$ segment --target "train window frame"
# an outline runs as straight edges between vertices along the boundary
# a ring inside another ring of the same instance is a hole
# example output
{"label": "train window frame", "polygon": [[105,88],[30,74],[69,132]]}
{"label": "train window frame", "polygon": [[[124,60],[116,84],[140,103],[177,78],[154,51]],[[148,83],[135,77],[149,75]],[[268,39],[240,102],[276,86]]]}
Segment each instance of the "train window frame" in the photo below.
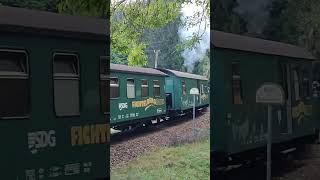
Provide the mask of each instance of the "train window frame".
{"label": "train window frame", "polygon": [[293,74],[293,81],[294,97],[295,101],[300,101],[301,99],[301,89],[300,74],[301,74],[298,68],[294,68],[292,72]]}
{"label": "train window frame", "polygon": [[181,88],[182,92],[181,90],[182,96],[186,96],[186,81],[185,80],[181,80]]}
{"label": "train window frame", "polygon": [[205,94],[204,86],[205,85],[201,83],[201,84],[200,88],[201,86],[200,95]]}
{"label": "train window frame", "polygon": [[[135,99],[136,97],[136,92],[135,79],[133,78],[127,78],[126,81],[126,91],[127,99]],[[128,87],[133,87],[133,91],[134,93],[133,92],[134,96],[133,97],[129,97],[128,94]],[[133,80],[133,85],[129,86],[128,84],[128,80]]]}
{"label": "train window frame", "polygon": [[[153,91],[154,97],[161,97],[161,91],[160,80],[153,80]],[[156,92],[155,89],[156,88],[160,89],[159,90],[159,95],[156,95],[155,92]],[[155,82],[158,82],[158,85],[155,84]]]}
{"label": "train window frame", "polygon": [[[243,98],[244,100],[243,93],[243,89],[241,75],[240,66],[240,62],[232,62],[231,65],[231,75],[232,81],[231,79],[232,96],[232,104],[235,105],[240,105],[244,104]],[[239,89],[238,95],[239,93],[239,102],[236,102],[235,89],[236,89],[235,84],[235,82],[238,82],[238,86],[240,87],[236,87]],[[237,65],[238,65],[239,72],[238,76],[236,73],[235,75],[234,66]]]}
{"label": "train window frame", "polygon": [[[121,94],[120,88],[121,84],[120,86],[120,78],[118,77],[112,76],[112,78],[111,76],[109,80],[110,82],[109,81],[110,89],[110,99],[115,100],[116,99],[120,99],[121,95],[120,92]],[[118,96],[116,97],[111,97],[111,91],[112,87],[117,87],[118,89]],[[118,85],[116,86],[112,85],[111,82],[112,79],[117,79],[117,84],[114,85]]]}
{"label": "train window frame", "polygon": [[[78,53],[74,52],[63,52],[57,51],[53,53],[52,67],[53,83],[53,95],[54,107],[53,105],[55,116],[58,117],[75,117],[80,116],[81,112],[81,86],[80,67],[80,59]],[[57,82],[62,81],[71,81],[75,82],[76,81],[77,90],[76,91],[78,94],[76,98],[78,98],[78,104],[73,104],[78,107],[74,108],[79,110],[70,113],[60,112],[58,112],[57,107],[57,101],[56,90]],[[76,68],[74,65],[73,68],[75,71],[75,73],[65,73],[55,72],[55,57],[59,55],[64,56],[71,56],[75,57],[76,61]]]}
{"label": "train window frame", "polygon": [[[110,81],[108,73],[108,71],[107,69],[104,73],[102,67],[104,67],[102,63],[105,59],[106,62],[108,59],[108,57],[106,56],[100,56],[99,67],[100,71],[99,75],[100,79],[100,96],[101,112],[106,115],[107,114],[109,114],[109,109],[110,103],[106,101],[104,101],[102,93],[103,93],[103,82],[107,85],[106,89],[108,90],[110,85]],[[105,94],[106,92],[107,99],[109,99],[110,93],[109,94],[106,90]],[[106,64],[108,67],[108,62]],[[103,108],[106,107],[106,109]],[[105,102],[105,106],[104,104]]]}
{"label": "train window frame", "polygon": [[[150,96],[149,89],[149,83],[147,79],[141,79],[140,83],[141,81],[141,99],[142,98],[148,98]],[[147,92],[146,90],[147,94],[146,96],[143,96],[143,88],[147,88]],[[143,85],[143,83],[142,82],[145,81],[147,82],[147,85]]]}
{"label": "train window frame", "polygon": [[302,97],[306,99],[310,99],[311,97],[311,87],[310,74],[308,70],[308,67],[307,66],[303,66],[301,70],[302,78],[301,76],[302,81],[301,79],[302,87],[301,86],[302,93]]}
{"label": "train window frame", "polygon": [[19,64],[21,66],[22,72],[2,71],[0,69],[0,80],[3,79],[24,79],[27,81],[26,84],[27,88],[26,86],[27,91],[25,95],[26,101],[25,108],[26,112],[21,115],[12,115],[4,116],[0,114],[0,120],[20,119],[26,119],[30,118],[31,104],[30,78],[29,63],[29,53],[24,49],[3,48],[2,48],[0,48],[0,53],[2,52],[17,53],[21,53],[23,54],[25,58],[24,61],[25,61],[23,65],[20,61]]}
{"label": "train window frame", "polygon": [[286,63],[285,63],[281,63],[279,64],[280,72],[281,80],[280,80],[284,91],[284,95],[285,101],[287,101],[289,97],[288,90],[288,81],[287,83],[288,77],[289,79],[291,78],[287,76],[289,75],[288,74],[290,71],[290,69],[288,73],[288,69],[287,68],[291,65]]}

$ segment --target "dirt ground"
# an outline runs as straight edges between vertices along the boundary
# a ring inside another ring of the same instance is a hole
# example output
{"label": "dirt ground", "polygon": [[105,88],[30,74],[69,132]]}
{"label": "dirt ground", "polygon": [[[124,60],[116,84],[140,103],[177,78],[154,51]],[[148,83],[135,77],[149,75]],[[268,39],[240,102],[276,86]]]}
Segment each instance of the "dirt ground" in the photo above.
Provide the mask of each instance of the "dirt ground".
{"label": "dirt ground", "polygon": [[[273,160],[272,167],[272,180],[320,180],[320,144],[308,144],[305,151],[294,154],[290,158],[283,160]],[[255,164],[250,166],[237,168],[218,177],[216,179],[231,180],[262,180],[266,179],[266,167],[264,163]]]}

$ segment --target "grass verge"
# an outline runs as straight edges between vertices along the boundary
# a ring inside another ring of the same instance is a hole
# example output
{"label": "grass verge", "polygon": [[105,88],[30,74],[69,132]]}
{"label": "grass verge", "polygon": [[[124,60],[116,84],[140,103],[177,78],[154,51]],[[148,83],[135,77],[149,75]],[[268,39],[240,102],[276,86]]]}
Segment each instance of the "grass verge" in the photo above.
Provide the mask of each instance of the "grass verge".
{"label": "grass verge", "polygon": [[121,168],[111,170],[111,180],[122,180],[126,179],[131,180],[155,180],[159,179],[164,180],[206,180],[210,179],[210,143],[209,138],[197,142],[159,149],[155,151],[149,153],[137,158],[130,163],[126,166]]}

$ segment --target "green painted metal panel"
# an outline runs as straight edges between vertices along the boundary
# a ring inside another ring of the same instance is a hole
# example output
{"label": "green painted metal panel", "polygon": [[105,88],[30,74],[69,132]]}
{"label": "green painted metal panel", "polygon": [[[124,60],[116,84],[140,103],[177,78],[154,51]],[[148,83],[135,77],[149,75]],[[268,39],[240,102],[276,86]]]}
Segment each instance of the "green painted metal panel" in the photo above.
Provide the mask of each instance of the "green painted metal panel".
{"label": "green painted metal panel", "polygon": [[[173,102],[173,109],[182,111],[192,109],[193,107],[193,95],[190,95],[190,89],[192,88],[196,88],[200,89],[201,85],[208,86],[209,86],[209,82],[207,81],[193,79],[177,77],[172,75],[168,77],[166,77],[166,82],[170,82],[169,84],[166,84],[166,93],[172,93]],[[200,95],[201,96],[196,96],[196,107],[204,106],[209,104],[209,92],[205,92]],[[186,94],[182,96],[182,81],[184,81],[186,86]],[[172,81],[173,83],[173,87],[171,83]]]}
{"label": "green painted metal panel", "polygon": [[[311,66],[310,61],[273,56],[218,49],[215,49],[213,57],[214,58],[211,62],[213,71],[212,73],[214,90],[212,96],[212,100],[213,106],[211,123],[213,139],[213,150],[225,152],[230,154],[237,153],[256,148],[261,147],[266,145],[267,119],[267,110],[265,105],[255,103],[255,92],[263,82],[272,82],[282,84],[284,83],[280,70],[280,64],[292,65],[303,66],[301,65]],[[273,112],[273,143],[278,143],[299,137],[314,134],[314,121],[309,112],[311,111],[311,99],[303,98],[297,101],[290,97],[292,101],[291,107],[293,112],[292,123],[292,133],[289,132],[288,123],[289,121],[287,115],[292,112],[286,105],[274,107]],[[243,104],[232,104],[232,79],[231,64],[236,61],[240,63],[240,68],[243,96]],[[291,85],[293,83],[292,74],[290,76]],[[293,93],[294,87],[290,86]],[[311,75],[308,77],[311,79]]]}
{"label": "green painted metal panel", "polygon": [[210,93],[211,98],[210,99],[210,129],[211,137],[210,139],[211,151],[224,152],[226,151],[227,142],[229,141],[227,134],[226,128],[226,121],[225,110],[227,93],[225,92],[226,82],[226,65],[223,60],[224,57],[222,52],[221,54],[218,50],[214,49],[210,61],[210,69],[212,69],[210,73],[211,80],[210,83],[211,88]]}
{"label": "green painted metal panel", "polygon": [[[129,123],[135,120],[147,118],[163,117],[166,113],[165,91],[164,87],[165,81],[165,77],[148,75],[148,76],[140,74],[136,74],[121,72],[111,72],[111,78],[115,77],[119,78],[120,86],[120,97],[116,99],[110,99],[110,107],[111,111],[110,116],[110,121],[111,125],[115,125],[121,123]],[[127,98],[127,78],[134,79],[136,93],[135,98],[130,98],[132,99]],[[147,80],[149,88],[149,97],[141,97],[141,80]],[[153,80],[159,80],[160,84],[160,96],[155,98],[153,91]]]}
{"label": "green painted metal panel", "polygon": [[312,89],[313,87],[313,98],[312,103],[313,107],[312,110],[313,118],[314,118],[317,129],[320,129],[320,94],[320,85],[319,87],[320,79],[320,65],[319,61],[318,61],[313,64],[313,75],[312,73],[313,79],[313,84],[314,82]]}
{"label": "green painted metal panel", "polygon": [[172,105],[171,109],[175,109],[176,107],[176,102],[174,100],[178,94],[173,93],[175,92],[175,88],[177,88],[175,82],[175,78],[171,76],[167,77],[165,79],[165,92],[169,94],[171,94],[171,100],[172,104],[170,105]]}
{"label": "green painted metal panel", "polygon": [[[109,132],[106,115],[101,112],[100,101],[100,79],[99,70],[100,56],[107,55],[107,47],[105,42],[90,41],[62,38],[64,39],[26,35],[8,34],[0,33],[0,48],[19,49],[26,50],[28,54],[30,78],[30,114],[29,118],[21,119],[0,119],[0,141],[2,142],[0,159],[2,163],[0,166],[1,172],[1,179],[33,179],[71,179],[84,180],[108,176],[109,153],[108,136],[104,136]],[[57,51],[66,52],[74,52],[79,55],[80,65],[80,108],[81,112],[79,116],[62,118],[56,117],[54,112],[53,81],[52,69],[53,63],[53,53]]]}

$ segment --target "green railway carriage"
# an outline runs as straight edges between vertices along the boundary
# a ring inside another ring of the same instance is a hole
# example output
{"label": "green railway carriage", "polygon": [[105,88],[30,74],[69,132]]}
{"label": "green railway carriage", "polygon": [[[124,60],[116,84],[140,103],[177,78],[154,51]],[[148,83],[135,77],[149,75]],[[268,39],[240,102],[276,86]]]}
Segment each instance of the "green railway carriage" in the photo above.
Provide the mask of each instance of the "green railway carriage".
{"label": "green railway carriage", "polygon": [[[319,112],[320,104],[320,61],[317,61],[313,63],[312,73],[313,77],[312,89],[313,95],[313,118],[314,118],[316,122],[316,126],[318,130],[319,132],[320,127],[320,110]],[[319,143],[320,141],[320,132],[317,133],[319,133]]]}
{"label": "green railway carriage", "polygon": [[159,120],[165,118],[166,114],[165,91],[165,78],[166,74],[155,69],[149,68],[131,67],[123,65],[111,64],[110,69],[111,73],[110,78],[110,106],[111,110],[110,117],[110,124],[115,129],[124,129],[139,124],[152,122],[150,120]]}
{"label": "green railway carriage", "polygon": [[108,85],[105,78],[107,66],[108,46],[108,29],[106,20],[92,18],[71,16],[45,12],[0,6],[0,139],[1,145],[0,154],[1,166],[0,164],[1,179],[7,180],[16,179],[38,180],[43,179],[68,179],[85,180],[108,177],[109,161],[108,147],[109,141],[109,126],[107,121],[108,103],[107,91]]}
{"label": "green railway carriage", "polygon": [[211,132],[212,136],[211,149],[213,153],[214,162],[218,163],[225,163],[227,159],[239,160],[248,158],[257,152],[261,152],[265,155],[266,138],[267,128],[267,110],[265,105],[257,104],[255,100],[255,94],[257,89],[265,82],[271,82],[279,84],[283,87],[285,94],[285,104],[274,107],[272,112],[273,116],[273,135],[272,139],[275,152],[285,152],[282,150],[292,149],[295,143],[302,139],[315,137],[316,119],[312,117],[312,97],[311,85],[312,73],[311,74],[312,63],[316,60],[311,54],[304,49],[292,45],[216,31],[212,31],[212,41],[213,55],[211,61],[212,70],[211,75],[212,79],[211,84],[214,89],[211,95],[212,106],[211,125]]}
{"label": "green railway carriage", "polygon": [[192,111],[193,105],[193,96],[189,93],[191,88],[198,88],[200,95],[196,97],[196,109],[200,109],[209,106],[209,93],[210,91],[208,79],[206,77],[194,74],[183,72],[167,69],[158,69],[169,75],[165,79],[166,83],[165,89],[167,105],[167,109],[169,116],[173,116],[177,114],[183,114],[189,111]]}

